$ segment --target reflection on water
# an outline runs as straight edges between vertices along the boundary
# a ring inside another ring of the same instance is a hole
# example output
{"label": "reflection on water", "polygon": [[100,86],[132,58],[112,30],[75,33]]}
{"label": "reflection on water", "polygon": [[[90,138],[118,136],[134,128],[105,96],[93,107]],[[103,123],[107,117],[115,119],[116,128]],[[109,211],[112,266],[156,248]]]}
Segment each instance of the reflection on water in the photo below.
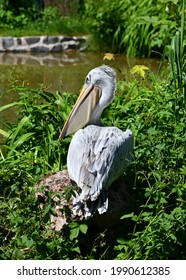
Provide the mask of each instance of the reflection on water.
{"label": "reflection on water", "polygon": [[[130,73],[129,69],[137,64],[143,64],[149,67],[155,74],[158,70],[159,60],[153,59],[147,59],[127,58],[123,55],[116,55],[115,60],[110,61],[102,59],[104,55],[100,53],[74,52],[67,52],[65,53],[36,53],[32,54],[26,53],[0,53],[0,74],[1,78],[0,89],[0,94],[2,94],[10,88],[10,84],[13,80],[17,80],[20,85],[24,85],[31,88],[37,88],[42,84],[51,92],[58,90],[62,92],[66,91],[74,93],[78,93],[84,81],[86,74],[93,68],[105,64],[110,65],[119,70],[118,75],[119,78],[129,80],[134,79]],[[5,95],[0,100],[0,106],[16,100],[18,96],[13,92]],[[0,119],[11,121],[15,118],[14,109],[10,109],[2,112],[0,115]]]}

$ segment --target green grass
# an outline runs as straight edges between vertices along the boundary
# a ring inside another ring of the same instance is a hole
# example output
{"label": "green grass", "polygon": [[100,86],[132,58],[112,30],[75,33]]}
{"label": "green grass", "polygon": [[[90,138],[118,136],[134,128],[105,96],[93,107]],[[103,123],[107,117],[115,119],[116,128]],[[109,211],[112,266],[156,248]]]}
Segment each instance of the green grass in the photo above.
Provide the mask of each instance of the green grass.
{"label": "green grass", "polygon": [[75,36],[80,35],[78,36],[87,34],[87,32],[86,25],[82,24],[82,22],[78,19],[80,18],[62,18],[62,19],[54,21],[51,22],[46,24],[46,22],[39,21],[34,23],[34,22],[29,23],[28,25],[20,29],[20,28],[11,29],[7,28],[0,29],[0,36],[11,36],[15,37],[28,36],[35,36],[48,35],[52,36],[63,35]]}

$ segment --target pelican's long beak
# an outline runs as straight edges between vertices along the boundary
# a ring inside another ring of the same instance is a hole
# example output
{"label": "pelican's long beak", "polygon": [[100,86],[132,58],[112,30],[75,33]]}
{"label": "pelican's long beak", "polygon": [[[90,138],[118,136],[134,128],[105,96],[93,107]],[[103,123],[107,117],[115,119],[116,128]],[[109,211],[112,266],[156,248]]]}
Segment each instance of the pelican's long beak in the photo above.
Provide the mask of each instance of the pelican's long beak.
{"label": "pelican's long beak", "polygon": [[85,126],[89,121],[93,111],[95,107],[101,96],[101,89],[97,87],[96,87],[92,84],[88,85],[84,85],[84,86],[72,110],[63,128],[59,137],[59,139],[63,139],[66,136],[75,132],[79,129]]}

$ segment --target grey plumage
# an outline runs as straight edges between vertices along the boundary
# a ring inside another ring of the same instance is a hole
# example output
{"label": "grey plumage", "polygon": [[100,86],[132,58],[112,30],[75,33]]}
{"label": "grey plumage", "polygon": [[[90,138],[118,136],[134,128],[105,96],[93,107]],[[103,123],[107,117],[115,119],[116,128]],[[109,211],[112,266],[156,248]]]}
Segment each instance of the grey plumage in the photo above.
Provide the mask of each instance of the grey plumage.
{"label": "grey plumage", "polygon": [[[107,211],[108,207],[108,201],[107,190],[110,186],[124,171],[132,159],[133,141],[133,133],[129,130],[123,131],[116,127],[106,127],[100,120],[103,110],[107,107],[114,97],[116,85],[116,75],[113,69],[105,65],[94,69],[89,72],[85,80],[85,84],[81,93],[65,124],[60,136],[62,138],[66,135],[76,132],[70,144],[67,157],[67,166],[70,178],[74,181],[81,190],[77,192],[74,201],[73,211],[75,215],[84,215],[86,219],[92,217],[97,210],[101,214]],[[86,125],[85,129],[79,129]]]}
{"label": "grey plumage", "polygon": [[106,191],[112,183],[114,181],[121,175],[132,158],[131,154],[133,146],[133,135],[131,131],[127,130],[124,132],[115,127],[101,127],[93,125],[90,125],[85,128],[78,131],[74,136],[70,144],[68,153],[67,162],[68,170],[70,178],[75,181],[78,186],[82,189],[81,194],[76,196],[74,203],[74,214],[79,215],[84,211],[85,218],[91,217],[97,209],[100,214],[106,212],[108,208],[108,200]]}

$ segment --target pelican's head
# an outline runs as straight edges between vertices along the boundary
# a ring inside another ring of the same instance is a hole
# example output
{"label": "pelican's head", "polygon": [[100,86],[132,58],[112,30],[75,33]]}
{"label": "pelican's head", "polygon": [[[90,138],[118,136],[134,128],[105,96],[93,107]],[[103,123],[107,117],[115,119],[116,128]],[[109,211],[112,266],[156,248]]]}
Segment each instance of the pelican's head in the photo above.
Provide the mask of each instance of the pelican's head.
{"label": "pelican's head", "polygon": [[100,125],[101,123],[100,118],[103,111],[109,104],[112,100],[114,96],[115,92],[116,84],[116,75],[115,71],[111,68],[104,65],[91,70],[86,77],[84,85],[82,90],[68,118],[64,126],[60,135],[60,140],[66,136],[75,132],[87,124],[95,124]]}

